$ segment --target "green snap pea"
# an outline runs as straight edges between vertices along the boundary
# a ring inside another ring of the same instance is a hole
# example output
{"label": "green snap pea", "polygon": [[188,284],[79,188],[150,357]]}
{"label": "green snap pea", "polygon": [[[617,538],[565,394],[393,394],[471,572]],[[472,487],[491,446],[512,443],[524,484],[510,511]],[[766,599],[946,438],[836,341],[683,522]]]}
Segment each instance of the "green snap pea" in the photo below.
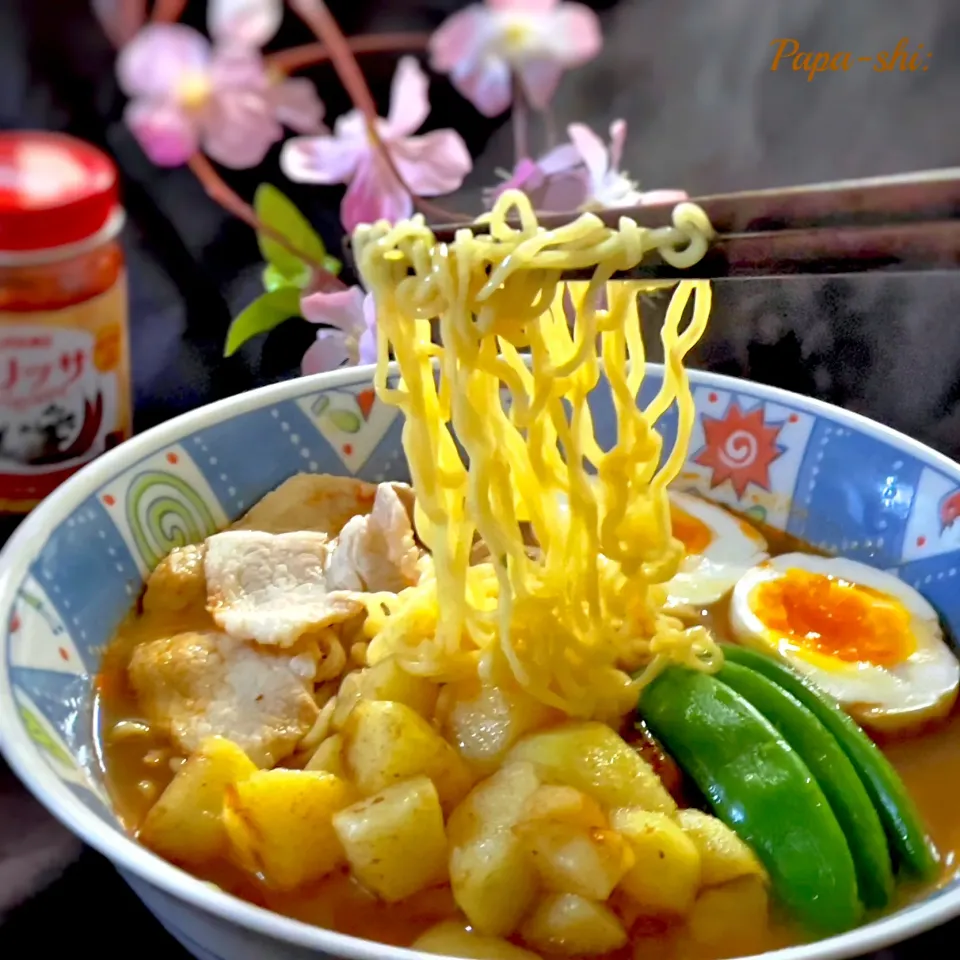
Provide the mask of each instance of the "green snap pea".
{"label": "green snap pea", "polygon": [[825,728],[811,711],[785,690],[761,674],[739,664],[727,662],[717,675],[717,679],[731,687],[759,711],[795,750],[818,782],[846,837],[855,866],[861,898],[867,908],[882,908],[888,904],[893,894],[894,878],[886,837],[877,812],[857,772],[833,735]]}
{"label": "green snap pea", "polygon": [[768,871],[777,897],[806,927],[824,936],[855,927],[862,916],[855,866],[846,838],[821,788],[799,756],[763,714],[730,687],[709,674],[672,666],[660,675],[642,692],[638,710],[652,731],[699,788],[719,818],[729,826],[754,850]]}
{"label": "green snap pea", "polygon": [[932,880],[939,873],[939,855],[927,833],[921,817],[897,772],[879,749],[854,720],[812,683],[776,658],[738,645],[724,644],[722,648],[727,661],[752,669],[771,680],[794,697],[816,716],[821,723],[834,737],[849,759],[865,787],[880,818],[897,866],[920,880]]}

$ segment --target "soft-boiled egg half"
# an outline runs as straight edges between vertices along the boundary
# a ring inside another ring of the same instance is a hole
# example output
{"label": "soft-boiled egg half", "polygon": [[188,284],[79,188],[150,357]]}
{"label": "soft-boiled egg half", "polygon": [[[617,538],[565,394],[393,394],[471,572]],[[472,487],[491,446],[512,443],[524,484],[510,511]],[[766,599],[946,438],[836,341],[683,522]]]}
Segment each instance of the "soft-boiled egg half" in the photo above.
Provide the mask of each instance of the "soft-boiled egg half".
{"label": "soft-boiled egg half", "polygon": [[679,571],[665,586],[668,596],[667,609],[682,606],[704,607],[718,601],[730,591],[746,571],[767,557],[767,544],[765,538],[745,521],[719,506],[693,495],[670,491],[669,496],[673,536],[682,542],[685,552]]}
{"label": "soft-boiled egg half", "polygon": [[915,590],[893,575],[848,559],[789,552],[748,570],[733,590],[730,607],[730,625],[735,636],[742,644],[777,655],[838,701],[861,725],[885,732],[899,732],[946,714],[954,703],[960,681],[960,662],[946,645],[936,610]]}

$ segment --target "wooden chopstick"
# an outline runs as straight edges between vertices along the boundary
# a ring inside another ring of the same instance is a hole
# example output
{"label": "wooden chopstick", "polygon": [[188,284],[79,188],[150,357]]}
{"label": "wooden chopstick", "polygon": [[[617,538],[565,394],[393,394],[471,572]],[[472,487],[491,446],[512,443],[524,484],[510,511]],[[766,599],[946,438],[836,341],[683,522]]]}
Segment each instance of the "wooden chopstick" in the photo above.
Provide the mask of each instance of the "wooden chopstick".
{"label": "wooden chopstick", "polygon": [[[881,271],[910,272],[960,269],[960,167],[900,175],[690,198],[705,211],[717,235],[704,258],[690,269],[676,269],[653,255],[636,269],[616,276],[626,279],[731,279],[807,275],[834,275]],[[659,227],[671,224],[674,202],[624,209],[604,210],[595,214],[608,226],[615,227],[624,215],[644,227]],[[456,231],[468,226],[477,235],[489,232],[485,224],[441,224],[431,227],[439,243],[450,243]],[[569,223],[576,214],[546,214],[537,216],[541,227],[551,229]],[[593,273],[589,270],[565,273],[567,279],[583,279]]]}

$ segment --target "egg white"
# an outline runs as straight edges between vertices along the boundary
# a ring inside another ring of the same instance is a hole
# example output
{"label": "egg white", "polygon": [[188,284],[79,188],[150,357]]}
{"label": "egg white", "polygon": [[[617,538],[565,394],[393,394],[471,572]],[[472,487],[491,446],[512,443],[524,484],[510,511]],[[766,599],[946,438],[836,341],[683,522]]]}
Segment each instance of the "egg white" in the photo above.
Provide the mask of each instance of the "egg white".
{"label": "egg white", "polygon": [[694,495],[669,491],[670,503],[705,525],[711,534],[711,540],[701,554],[687,553],[681,563],[680,570],[665,586],[668,596],[667,609],[683,606],[703,607],[715,603],[730,591],[747,570],[767,558],[767,543],[764,537],[747,523],[723,508]]}
{"label": "egg white", "polygon": [[[735,638],[746,646],[777,655],[835,699],[863,725],[882,732],[900,732],[948,713],[955,700],[960,682],[960,662],[945,643],[936,610],[917,591],[893,575],[846,558],[830,558],[801,553],[783,554],[746,572],[734,588],[729,609],[730,625]],[[902,662],[886,667],[864,661],[852,662],[802,648],[765,624],[750,607],[750,595],[759,584],[781,577],[788,569],[798,569],[847,581],[894,597],[907,611],[916,650]]]}

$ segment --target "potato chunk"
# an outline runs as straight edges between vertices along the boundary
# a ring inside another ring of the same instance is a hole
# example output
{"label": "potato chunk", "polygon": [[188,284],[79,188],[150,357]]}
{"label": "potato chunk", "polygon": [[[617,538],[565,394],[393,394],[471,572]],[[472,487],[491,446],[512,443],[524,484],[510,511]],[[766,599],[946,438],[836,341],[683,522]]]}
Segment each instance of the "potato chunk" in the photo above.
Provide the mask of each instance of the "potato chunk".
{"label": "potato chunk", "polygon": [[372,892],[385,901],[397,902],[447,878],[447,843],[439,798],[434,784],[427,777],[418,777],[387,788],[377,794],[336,813],[333,818],[333,825],[354,876]]}
{"label": "potato chunk", "polygon": [[427,679],[410,674],[401,667],[395,657],[388,657],[376,664],[363,670],[360,677],[360,695],[365,700],[398,702],[406,705],[427,720],[431,720],[436,705],[439,689],[437,685]]}
{"label": "potato chunk", "polygon": [[466,681],[449,687],[454,703],[445,719],[444,728],[449,740],[456,745],[462,757],[480,769],[490,772],[497,767],[509,748],[524,734],[560,719],[561,715],[551,710],[522,690],[499,686],[482,686],[475,681]]}
{"label": "potato chunk", "polygon": [[507,761],[523,761],[532,763],[540,779],[547,783],[568,785],[584,792],[605,807],[635,806],[671,814],[677,807],[649,764],[614,731],[603,723],[584,723],[571,723],[523,738],[507,755]]}
{"label": "potato chunk", "polygon": [[689,937],[697,944],[712,950],[722,949],[725,955],[745,956],[762,950],[768,921],[768,895],[765,883],[756,875],[742,877],[721,886],[705,889],[697,899],[688,918]]}
{"label": "potato chunk", "polygon": [[684,832],[692,839],[700,854],[702,871],[701,882],[703,886],[716,886],[743,876],[756,876],[766,881],[766,871],[752,850],[725,824],[716,818],[698,810],[686,809],[678,811],[677,820]]}
{"label": "potato chunk", "polygon": [[605,901],[634,862],[633,854],[623,837],[614,831],[595,829],[588,830],[568,824],[535,821],[519,824],[514,830],[535,867],[543,887],[550,891],[575,893],[592,900]]}
{"label": "potato chunk", "polygon": [[664,814],[635,808],[623,808],[612,811],[610,818],[611,827],[621,833],[629,842],[635,856],[635,863],[621,881],[620,887],[643,913],[668,914],[684,916],[689,912],[700,885],[701,869],[699,852],[692,839],[686,835],[676,821]]}
{"label": "potato chunk", "polygon": [[605,954],[621,947],[627,942],[627,934],[615,914],[605,906],[573,894],[552,894],[543,899],[522,926],[521,935],[529,945],[541,952],[574,956]]}
{"label": "potato chunk", "polygon": [[368,797],[399,781],[417,776],[427,776],[434,782],[443,805],[448,809],[460,801],[470,788],[472,778],[465,764],[452,747],[420,716],[410,707],[400,702],[362,700],[355,706],[343,729],[345,766],[361,793]]}
{"label": "potato chunk", "polygon": [[423,934],[412,944],[411,949],[449,957],[471,958],[471,960],[539,960],[537,955],[514,945],[500,938],[486,937],[467,930],[460,924],[454,921],[444,921],[431,928]]}
{"label": "potato chunk", "polygon": [[280,890],[289,890],[324,876],[344,861],[344,854],[332,824],[333,814],[351,802],[355,796],[349,784],[328,772],[288,769],[276,769],[257,773],[226,790],[223,817],[235,859],[242,867],[255,874],[260,873],[268,884]]}
{"label": "potato chunk", "polygon": [[524,821],[540,820],[544,821],[569,824],[587,829],[594,828],[603,829],[608,825],[606,817],[597,802],[574,788],[560,785],[541,785],[531,796],[524,809],[522,817]]}
{"label": "potato chunk", "polygon": [[309,770],[324,771],[335,775],[343,779],[348,779],[343,762],[343,737],[339,734],[333,734],[322,741],[308,762],[305,769]]}
{"label": "potato chunk", "polygon": [[138,835],[141,842],[163,856],[187,864],[199,864],[215,858],[226,851],[227,841],[222,816],[224,797],[228,787],[256,773],[258,768],[236,744],[219,736],[206,739],[183,765],[146,816]]}
{"label": "potato chunk", "polygon": [[506,936],[512,933],[533,902],[537,889],[536,873],[518,838],[512,830],[521,817],[526,804],[539,785],[531,764],[511,764],[504,767],[475,787],[453,813],[448,821],[448,835],[451,844],[450,863],[450,879],[455,901],[478,933],[490,936]]}

